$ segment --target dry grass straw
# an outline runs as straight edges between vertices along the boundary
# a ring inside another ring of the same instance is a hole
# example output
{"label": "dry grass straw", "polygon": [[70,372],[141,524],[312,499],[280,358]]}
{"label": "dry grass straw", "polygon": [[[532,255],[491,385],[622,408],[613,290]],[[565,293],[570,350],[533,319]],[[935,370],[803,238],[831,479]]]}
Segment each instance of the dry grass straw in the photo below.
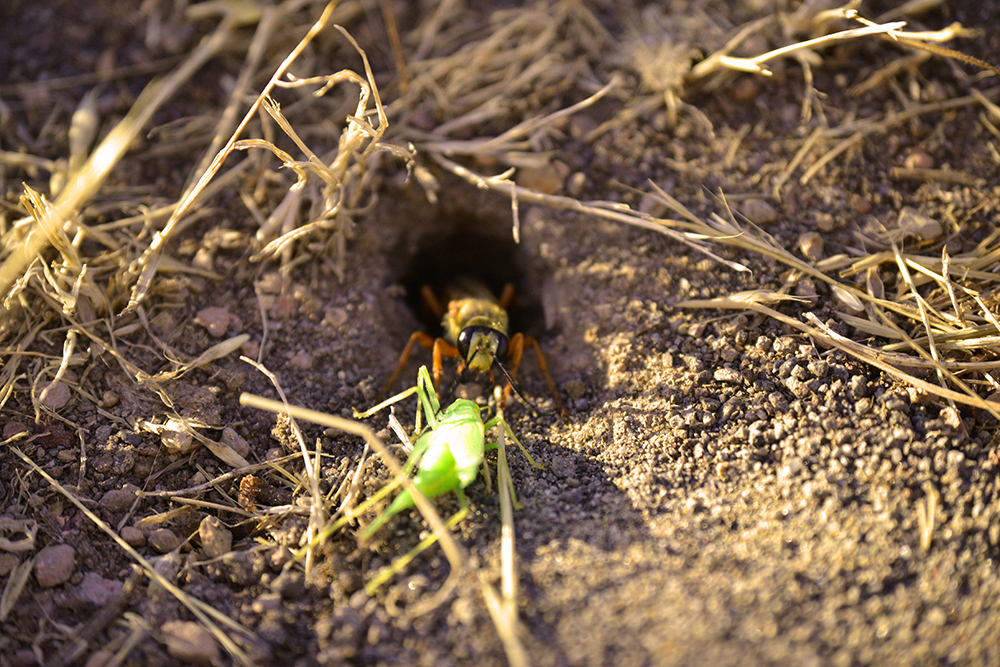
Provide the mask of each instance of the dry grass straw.
{"label": "dry grass straw", "polygon": [[[788,280],[788,288],[805,275],[827,283],[835,303],[854,312],[834,311],[840,319],[862,333],[894,341],[881,345],[859,343],[838,334],[811,313],[805,313],[806,323],[774,311],[766,303],[789,298],[784,294],[758,293],[733,295],[719,299],[681,302],[682,307],[748,309],[770,316],[806,333],[828,347],[835,347],[921,390],[945,400],[984,409],[1000,419],[1000,401],[986,400],[982,393],[995,394],[997,387],[991,372],[1000,369],[1000,361],[997,357],[1000,324],[983,296],[994,302],[998,279],[992,269],[1000,260],[1000,235],[992,235],[971,252],[950,256],[941,241],[940,255],[903,254],[894,243],[889,250],[868,254],[856,250],[857,257],[834,256],[814,265],[797,258],[762,231],[751,226],[742,227],[730,211],[728,220],[714,213],[703,224],[715,242],[734,246],[770,257],[794,269]],[[895,295],[885,295],[882,275],[894,270],[891,281],[898,286]],[[663,192],[658,192],[662,202],[675,208],[679,205]],[[927,381],[920,375],[931,370],[937,377],[937,383]],[[849,277],[865,277],[864,285],[848,281]],[[697,219],[688,212],[692,224]]]}
{"label": "dry grass straw", "polygon": [[[398,75],[394,99],[384,104],[365,52],[343,28],[335,27],[361,58],[363,74],[347,68],[330,75],[295,78],[291,67],[313,57],[308,47],[337,16],[360,11],[356,4],[331,2],[271,75],[239,122],[239,114],[269,50],[275,49],[279,23],[311,2],[290,0],[275,6],[210,2],[192,7],[199,17],[220,14],[219,27],[169,75],[150,84],[124,119],[89,153],[99,123],[93,94],[85,97],[72,117],[66,162],[0,153],[3,164],[55,172],[47,197],[40,186],[25,186],[22,201],[28,216],[0,229],[0,340],[9,341],[0,375],[0,408],[27,380],[37,415],[62,419],[49,405],[42,379],[63,382],[97,406],[80,379],[105,355],[163,404],[166,421],[152,415],[138,424],[161,434],[164,442],[201,442],[240,474],[259,469],[198,431],[206,425],[178,417],[167,383],[242,346],[239,336],[188,359],[155,335],[149,324],[153,288],[169,295],[168,272],[182,287],[185,276],[219,277],[171,258],[168,244],[206,213],[205,202],[252,167],[271,178],[259,151],[270,153],[295,176],[282,200],[267,211],[247,191],[240,194],[258,223],[254,260],[276,260],[286,273],[307,262],[321,262],[343,279],[349,229],[375,198],[383,153],[406,164],[433,202],[439,187],[427,160],[478,187],[509,195],[516,238],[519,204],[526,202],[591,215],[664,234],[740,272],[748,268],[711,252],[716,243],[766,255],[826,284],[847,310],[837,315],[857,330],[891,341],[881,347],[845,339],[809,313],[805,322],[781,314],[768,305],[793,298],[784,292],[734,295],[724,300],[685,305],[750,309],[779,319],[936,396],[998,412],[979,390],[997,384],[990,372],[999,369],[1000,325],[992,310],[1000,245],[993,236],[972,253],[917,255],[889,242],[878,254],[834,257],[817,264],[802,261],[759,230],[740,226],[733,215],[700,219],[663,191],[654,192],[677,216],[656,219],[615,203],[540,193],[513,182],[516,168],[548,166],[566,118],[604,99],[623,102],[620,116],[588,133],[585,141],[664,106],[672,124],[682,109],[711,131],[709,120],[682,100],[687,87],[713,88],[737,71],[768,75],[767,62],[790,56],[802,66],[806,87],[803,118],[814,112],[810,73],[821,48],[843,40],[877,36],[906,46],[962,35],[960,26],[938,33],[906,33],[897,21],[826,33],[833,21],[857,19],[856,4],[817,14],[808,8],[739,26],[699,64],[692,64],[698,47],[678,29],[649,35],[655,44],[619,45],[582,1],[562,0],[493,13],[488,24],[470,23],[461,2],[445,0],[409,35],[398,36],[389,1],[382,4]],[[141,206],[124,200],[117,208],[130,214],[96,225],[89,203],[149,120],[195,72],[231,42],[236,27],[256,26],[243,66],[208,145],[177,202]],[[997,90],[915,107],[881,119],[862,119],[813,133],[773,186],[776,196],[814,149],[827,150],[798,180],[805,185],[821,168],[871,135],[925,114],[976,104],[984,106],[983,125],[1000,138]],[[307,511],[310,525],[303,554],[309,569],[317,545],[361,511],[355,504],[365,454],[336,492],[344,500],[336,510],[319,491],[318,450],[311,452],[299,433],[302,476],[275,465],[272,469],[310,494],[308,508],[270,508],[271,519]],[[333,151],[314,151],[303,137],[311,135],[292,113],[276,102],[277,90],[315,89],[313,100],[343,83],[360,89]],[[512,665],[528,662],[518,637],[512,504],[501,479],[502,563],[501,595],[479,574],[483,593]],[[400,473],[398,464],[366,425],[308,411],[296,415],[363,437],[413,497],[437,535],[453,568],[446,584],[419,609],[439,604],[452,590],[469,561],[432,506]],[[195,612],[239,661],[245,656],[221,628],[244,634],[246,630],[204,610],[123,543],[132,558]],[[739,59],[731,54],[750,37],[775,28],[792,43],[755,57]],[[158,373],[148,372],[149,356],[131,337],[145,332],[159,357],[178,361]],[[869,87],[927,57],[908,55],[872,77]],[[618,52],[618,70],[602,80],[593,67]],[[879,275],[892,271],[897,294],[885,296]],[[236,151],[255,151],[225,172],[222,164]],[[63,339],[62,354],[40,352],[54,336]],[[296,147],[298,157],[277,146],[278,132]],[[210,487],[166,492],[177,500]],[[70,492],[38,470],[52,484],[86,512]],[[562,101],[581,89],[590,94],[568,105]],[[501,434],[500,475],[508,475]],[[268,408],[293,412],[283,401]],[[642,90],[625,88],[637,77]],[[934,384],[919,375],[933,370]]]}
{"label": "dry grass straw", "polygon": [[12,443],[13,438],[3,442],[10,451],[24,461],[33,471],[44,479],[55,489],[65,497],[93,523],[120,546],[142,569],[149,578],[180,601],[227,651],[236,660],[242,664],[251,664],[250,659],[228,632],[233,632],[251,640],[255,637],[254,633],[215,609],[206,603],[191,596],[163,575],[154,564],[146,559],[121,538],[116,531],[109,526],[70,491],[47,473]]}

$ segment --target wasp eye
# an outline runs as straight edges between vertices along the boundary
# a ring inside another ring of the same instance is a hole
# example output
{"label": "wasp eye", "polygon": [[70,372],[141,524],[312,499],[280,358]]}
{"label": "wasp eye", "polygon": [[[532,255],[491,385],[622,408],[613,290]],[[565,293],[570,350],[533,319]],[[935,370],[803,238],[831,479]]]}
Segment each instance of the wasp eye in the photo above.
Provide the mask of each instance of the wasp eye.
{"label": "wasp eye", "polygon": [[508,337],[498,332],[497,335],[497,344],[495,353],[496,359],[506,359],[508,352]]}
{"label": "wasp eye", "polygon": [[467,361],[468,357],[469,351],[475,331],[475,327],[467,327],[460,332],[457,341],[457,346],[462,359]]}

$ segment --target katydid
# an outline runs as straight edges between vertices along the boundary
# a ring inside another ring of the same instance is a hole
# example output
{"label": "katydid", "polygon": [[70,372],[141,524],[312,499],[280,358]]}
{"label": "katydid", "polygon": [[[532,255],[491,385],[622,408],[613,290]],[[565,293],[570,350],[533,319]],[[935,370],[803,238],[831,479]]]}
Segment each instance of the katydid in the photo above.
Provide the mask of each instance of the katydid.
{"label": "katydid", "polygon": [[[428,426],[417,438],[412,452],[404,466],[404,471],[408,474],[417,466],[414,484],[426,497],[432,498],[454,490],[462,508],[447,522],[450,527],[462,520],[469,510],[463,491],[476,477],[485,452],[497,448],[497,443],[485,444],[485,433],[495,426],[501,427],[523,452],[532,466],[541,469],[513,433],[506,421],[500,415],[484,422],[481,408],[475,402],[465,399],[458,399],[442,410],[426,366],[419,368],[416,385],[362,413],[355,413],[355,419],[368,417],[393,404],[414,394],[418,395],[417,431],[420,432],[421,410]],[[385,511],[364,530],[362,536],[365,540],[394,515],[415,505],[411,494],[404,489]]]}

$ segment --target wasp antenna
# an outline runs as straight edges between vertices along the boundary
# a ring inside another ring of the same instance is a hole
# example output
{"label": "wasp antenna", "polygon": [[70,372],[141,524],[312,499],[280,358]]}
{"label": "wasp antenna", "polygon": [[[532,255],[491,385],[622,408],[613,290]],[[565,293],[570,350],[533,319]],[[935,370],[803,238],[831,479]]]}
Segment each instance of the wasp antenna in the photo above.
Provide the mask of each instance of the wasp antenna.
{"label": "wasp antenna", "polygon": [[494,362],[500,369],[517,396],[523,401],[532,409],[538,412],[545,412],[524,396],[514,380],[494,353],[490,351],[492,357]]}
{"label": "wasp antenna", "polygon": [[[457,388],[461,381],[466,368],[464,362],[459,368],[452,382],[448,388],[446,395],[450,397],[454,397]],[[443,408],[443,402],[440,408],[439,406],[439,413]]]}

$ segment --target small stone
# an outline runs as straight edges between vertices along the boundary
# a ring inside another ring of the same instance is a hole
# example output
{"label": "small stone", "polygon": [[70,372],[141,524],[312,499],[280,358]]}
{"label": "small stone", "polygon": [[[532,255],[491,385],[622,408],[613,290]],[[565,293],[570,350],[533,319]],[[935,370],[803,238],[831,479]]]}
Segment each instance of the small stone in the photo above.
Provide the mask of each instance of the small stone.
{"label": "small stone", "polygon": [[733,99],[739,102],[746,103],[753,101],[760,91],[760,85],[757,80],[757,77],[749,76],[739,76],[733,83],[730,88],[730,94]]}
{"label": "small stone", "polygon": [[767,225],[775,222],[778,218],[778,212],[767,201],[757,198],[750,198],[745,201],[739,211],[753,223],[759,225]]}
{"label": "small stone", "polygon": [[930,240],[938,238],[942,235],[944,230],[942,224],[936,220],[923,214],[911,207],[903,207],[900,212],[897,220],[897,224],[901,232],[908,236],[912,236],[922,240]]}
{"label": "small stone", "polygon": [[108,390],[103,393],[100,406],[106,409],[112,408],[118,405],[120,398],[116,392]]}
{"label": "small stone", "polygon": [[136,486],[132,484],[125,484],[121,489],[111,490],[105,493],[99,501],[99,505],[103,508],[114,513],[122,513],[128,511],[132,506],[136,499],[136,494],[140,489]]}
{"label": "small stone", "polygon": [[778,472],[778,482],[784,482],[794,477],[805,467],[801,459],[796,457],[789,460]]}
{"label": "small stone", "polygon": [[203,550],[208,558],[216,558],[230,552],[232,545],[232,533],[221,522],[217,517],[209,516],[203,519],[199,526],[199,536],[201,540]]}
{"label": "small stone", "polygon": [[807,232],[800,236],[797,243],[800,253],[807,259],[815,262],[823,258],[824,242],[823,237],[819,234],[815,232]]}
{"label": "small stone", "polygon": [[586,181],[586,174],[582,172],[574,172],[569,178],[567,182],[566,187],[568,194],[573,197],[579,197],[583,192]]}
{"label": "small stone", "polygon": [[806,369],[815,377],[818,378],[825,378],[829,372],[829,363],[822,360],[812,360],[807,363]]}
{"label": "small stone", "polygon": [[10,421],[5,424],[3,428],[3,439],[6,440],[11,438],[18,434],[23,433],[28,434],[28,429],[26,425],[17,421]]}
{"label": "small stone", "polygon": [[562,189],[563,177],[555,165],[545,165],[541,167],[528,167],[522,168],[517,172],[516,179],[519,185],[546,194],[556,194]]}
{"label": "small stone", "polygon": [[71,397],[71,393],[69,388],[64,382],[56,382],[54,383],[42,383],[43,388],[39,397],[40,403],[51,410],[56,411],[64,407],[69,401]]}
{"label": "small stone", "polygon": [[231,551],[220,558],[220,579],[242,588],[256,584],[260,579],[264,571],[266,563],[263,554],[258,551]]}
{"label": "small stone", "polygon": [[5,577],[17,567],[20,563],[20,559],[12,553],[0,553],[0,577]]}
{"label": "small stone", "polygon": [[185,428],[184,423],[171,417],[157,431],[162,443],[171,455],[181,455],[189,453],[200,447],[200,443],[195,441],[191,433]]}
{"label": "small stone", "polygon": [[252,359],[256,359],[259,353],[260,347],[257,341],[250,340],[241,345],[241,354]]}
{"label": "small stone", "polygon": [[961,418],[957,410],[951,406],[946,406],[941,409],[940,416],[945,425],[954,430],[959,430],[962,426]]}
{"label": "small stone", "polygon": [[220,338],[225,335],[229,327],[230,321],[230,313],[226,308],[220,307],[208,307],[197,312],[195,321],[206,329],[213,338]]}
{"label": "small stone", "polygon": [[247,440],[242,437],[232,427],[225,427],[222,432],[220,442],[230,448],[242,457],[246,458],[250,452],[250,446]]}
{"label": "small stone", "polygon": [[313,367],[313,356],[306,352],[299,352],[292,357],[289,362],[293,367],[302,370],[307,370]]}
{"label": "small stone", "polygon": [[816,227],[821,232],[828,233],[837,229],[837,221],[832,214],[825,212],[817,212],[814,217]]}
{"label": "small stone", "polygon": [[218,647],[212,636],[206,629],[194,622],[171,621],[163,624],[162,629],[167,650],[171,656],[181,661],[207,666],[218,663],[221,657]]}
{"label": "small stone", "polygon": [[323,325],[335,328],[343,327],[349,320],[349,314],[346,309],[338,307],[326,309],[322,323]]}
{"label": "small stone", "polygon": [[106,579],[94,572],[87,572],[84,576],[78,588],[78,593],[80,598],[97,606],[101,606],[105,605],[113,599],[121,592],[123,585],[121,581]]}
{"label": "small stone", "polygon": [[583,397],[586,392],[586,386],[581,380],[572,380],[565,383],[564,388],[566,395],[575,400]]}
{"label": "small stone", "polygon": [[932,157],[926,153],[917,151],[910,154],[905,158],[903,163],[905,168],[912,169],[928,169],[934,167],[934,161]]}
{"label": "small stone", "polygon": [[150,320],[151,327],[156,334],[162,336],[167,336],[176,332],[176,320],[169,311],[165,310],[159,313]]}
{"label": "small stone", "polygon": [[207,271],[212,271],[214,268],[214,255],[212,250],[205,247],[201,247],[196,252],[192,260],[192,266]]}
{"label": "small stone", "polygon": [[47,588],[57,586],[67,581],[73,573],[75,566],[75,551],[71,546],[64,544],[46,546],[38,555],[34,564],[34,575],[40,587]]}
{"label": "small stone", "polygon": [[737,370],[729,368],[719,368],[714,371],[713,377],[716,381],[733,384],[740,384],[743,380],[743,376]]}
{"label": "small stone", "polygon": [[146,540],[145,533],[140,529],[133,526],[125,526],[121,529],[120,534],[121,538],[129,545],[135,547],[140,547],[146,544]]}
{"label": "small stone", "polygon": [[294,559],[294,555],[287,546],[282,545],[272,550],[268,557],[268,564],[271,569],[276,572],[280,572],[287,563]]}
{"label": "small stone", "polygon": [[180,544],[179,538],[170,530],[165,528],[161,528],[151,532],[148,538],[148,542],[153,549],[160,553],[168,553],[178,548]]}

